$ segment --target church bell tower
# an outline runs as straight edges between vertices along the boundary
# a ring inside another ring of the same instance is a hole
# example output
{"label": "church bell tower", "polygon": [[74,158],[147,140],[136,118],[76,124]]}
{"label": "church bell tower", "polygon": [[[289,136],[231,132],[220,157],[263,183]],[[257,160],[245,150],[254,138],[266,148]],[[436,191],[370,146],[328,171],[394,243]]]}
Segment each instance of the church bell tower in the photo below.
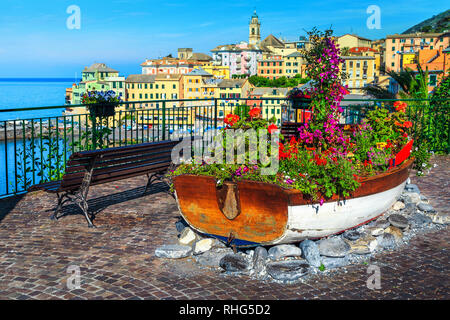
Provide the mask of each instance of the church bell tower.
{"label": "church bell tower", "polygon": [[261,38],[260,33],[260,23],[255,9],[253,16],[252,14],[251,20],[249,26],[249,44],[252,45],[257,45],[260,41]]}

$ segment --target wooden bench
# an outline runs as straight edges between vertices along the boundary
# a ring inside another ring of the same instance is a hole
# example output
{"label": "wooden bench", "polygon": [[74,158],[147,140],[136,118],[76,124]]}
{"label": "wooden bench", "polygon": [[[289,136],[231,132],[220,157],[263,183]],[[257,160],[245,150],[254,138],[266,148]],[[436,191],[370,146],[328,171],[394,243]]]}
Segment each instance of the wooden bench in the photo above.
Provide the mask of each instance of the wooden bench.
{"label": "wooden bench", "polygon": [[64,203],[69,201],[74,203],[80,207],[84,214],[88,223],[89,227],[93,227],[92,220],[95,217],[89,217],[87,199],[88,192],[90,186],[129,178],[142,175],[147,175],[148,179],[144,194],[155,180],[163,181],[162,178],[172,163],[171,158],[172,150],[180,141],[168,141],[149,143],[88,151],[74,153],[70,157],[66,165],[66,169],[62,180],[48,182],[32,186],[28,191],[44,190],[44,191],[56,194],[58,201],[56,210],[52,218],[57,219]]}
{"label": "wooden bench", "polygon": [[301,125],[301,124],[294,122],[284,122],[283,124],[282,122],[280,133],[283,135],[284,141],[288,141],[292,138],[290,137],[295,137],[297,140],[299,136],[299,132],[298,129]]}

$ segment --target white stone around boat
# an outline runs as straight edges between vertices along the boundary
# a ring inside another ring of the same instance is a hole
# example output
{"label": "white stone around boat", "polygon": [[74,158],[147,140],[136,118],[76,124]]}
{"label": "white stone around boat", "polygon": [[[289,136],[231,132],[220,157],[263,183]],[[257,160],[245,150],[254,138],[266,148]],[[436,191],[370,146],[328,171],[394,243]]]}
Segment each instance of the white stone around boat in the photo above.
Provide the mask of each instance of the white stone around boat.
{"label": "white stone around boat", "polygon": [[418,209],[424,212],[433,212],[437,211],[433,208],[433,206],[427,203],[422,202],[420,203],[419,203],[417,207],[418,207]]}
{"label": "white stone around boat", "polygon": [[207,238],[199,241],[195,242],[193,250],[193,254],[196,255],[203,253],[211,249],[213,244],[213,239]]}
{"label": "white stone around boat", "polygon": [[377,248],[386,249],[390,249],[394,248],[396,244],[396,240],[394,235],[389,233],[385,233],[376,238],[377,244]]}
{"label": "white stone around boat", "polygon": [[274,262],[267,264],[266,269],[268,274],[273,278],[277,280],[284,281],[294,281],[307,274],[310,269],[309,264],[305,261],[293,260],[295,261],[286,261]]}
{"label": "white stone around boat", "polygon": [[349,265],[350,263],[348,257],[333,257],[335,258],[329,257],[323,257],[322,259],[322,263],[326,269],[330,269],[337,268]]}
{"label": "white stone around boat", "polygon": [[384,233],[384,228],[376,227],[371,227],[367,229],[371,234],[373,236],[378,236]]}
{"label": "white stone around boat", "polygon": [[390,226],[383,231],[386,233],[392,234],[397,242],[397,243],[401,242],[401,241],[403,237],[403,232],[398,228],[394,226]]}
{"label": "white stone around boat", "polygon": [[182,245],[192,245],[197,238],[196,235],[192,229],[188,227],[187,227],[182,230],[182,231],[179,238],[179,243]]}
{"label": "white stone around boat", "polygon": [[313,241],[306,239],[300,243],[300,248],[302,252],[302,257],[304,257],[309,264],[315,267],[320,267],[321,263],[321,259],[319,249],[316,243]]}
{"label": "white stone around boat", "polygon": [[286,257],[296,257],[296,256],[300,257],[302,253],[301,249],[298,247],[294,245],[286,244],[281,244],[283,245],[279,245],[272,247],[268,250],[268,254],[269,258],[273,260],[277,260]]}
{"label": "white stone around boat", "polygon": [[318,244],[319,251],[322,256],[335,257],[343,257],[347,255],[351,249],[348,243],[347,243],[340,237],[331,237],[331,238],[319,240],[317,244]]}
{"label": "white stone around boat", "polygon": [[257,274],[261,273],[264,269],[266,264],[266,261],[268,256],[268,252],[264,247],[258,246],[260,247],[255,248],[253,255],[253,268]]}
{"label": "white stone around boat", "polygon": [[221,260],[224,256],[228,254],[232,254],[232,250],[229,248],[225,249],[221,249],[211,250],[204,253],[200,255],[196,256],[196,262],[204,266],[219,267],[219,264]]}
{"label": "white stone around boat", "polygon": [[405,208],[405,204],[401,201],[397,201],[393,206],[392,209],[396,211],[397,211],[401,210]]}
{"label": "white stone around boat", "polygon": [[420,194],[420,191],[417,185],[415,184],[406,184],[405,186],[405,190],[409,191],[407,192],[412,192]]}
{"label": "white stone around boat", "polygon": [[221,259],[219,263],[220,267],[224,269],[225,271],[234,272],[244,271],[248,269],[249,269],[249,261],[245,258],[242,256],[238,254],[227,254]]}
{"label": "white stone around boat", "polygon": [[189,246],[173,244],[174,245],[164,245],[160,247],[155,250],[155,255],[158,257],[175,259],[182,258],[189,256],[193,249]]}
{"label": "white stone around boat", "polygon": [[410,224],[415,227],[419,227],[432,223],[432,219],[429,217],[420,213],[414,213],[409,219]]}
{"label": "white stone around boat", "polygon": [[393,226],[398,227],[403,229],[404,228],[408,227],[409,224],[407,219],[403,216],[398,214],[393,214],[389,216],[389,221]]}
{"label": "white stone around boat", "polygon": [[404,194],[404,198],[406,202],[408,202],[416,204],[420,202],[421,201],[419,193],[413,192],[405,192]]}

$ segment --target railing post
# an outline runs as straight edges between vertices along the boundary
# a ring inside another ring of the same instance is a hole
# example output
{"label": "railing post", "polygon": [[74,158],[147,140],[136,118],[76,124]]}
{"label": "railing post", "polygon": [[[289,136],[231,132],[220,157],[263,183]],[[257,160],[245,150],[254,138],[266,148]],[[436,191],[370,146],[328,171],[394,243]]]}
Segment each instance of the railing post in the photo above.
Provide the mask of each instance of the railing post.
{"label": "railing post", "polygon": [[214,98],[214,128],[217,129],[217,125],[218,109],[218,103],[217,98]]}
{"label": "railing post", "polygon": [[162,101],[162,140],[164,141],[166,138],[166,105],[165,101]]}

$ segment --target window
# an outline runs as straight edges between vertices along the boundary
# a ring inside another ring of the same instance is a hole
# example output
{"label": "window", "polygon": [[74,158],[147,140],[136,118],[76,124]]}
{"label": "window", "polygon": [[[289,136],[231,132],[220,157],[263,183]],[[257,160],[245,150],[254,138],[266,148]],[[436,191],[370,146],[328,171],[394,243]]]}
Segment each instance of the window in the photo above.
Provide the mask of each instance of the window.
{"label": "window", "polygon": [[393,46],[392,49],[392,51],[395,51],[395,46]]}
{"label": "window", "polygon": [[391,66],[394,67],[395,65],[394,61],[393,63],[392,61]]}
{"label": "window", "polygon": [[144,86],[146,90],[148,88],[148,84],[146,84]]}
{"label": "window", "polygon": [[176,84],[173,84],[173,89],[176,89]]}
{"label": "window", "polygon": [[429,76],[429,81],[430,79],[429,84],[431,86],[436,86],[437,80],[437,75],[433,74]]}
{"label": "window", "polygon": [[392,39],[392,43],[395,43],[395,39]]}
{"label": "window", "polygon": [[163,83],[162,85],[162,89],[165,89],[165,85]]}

